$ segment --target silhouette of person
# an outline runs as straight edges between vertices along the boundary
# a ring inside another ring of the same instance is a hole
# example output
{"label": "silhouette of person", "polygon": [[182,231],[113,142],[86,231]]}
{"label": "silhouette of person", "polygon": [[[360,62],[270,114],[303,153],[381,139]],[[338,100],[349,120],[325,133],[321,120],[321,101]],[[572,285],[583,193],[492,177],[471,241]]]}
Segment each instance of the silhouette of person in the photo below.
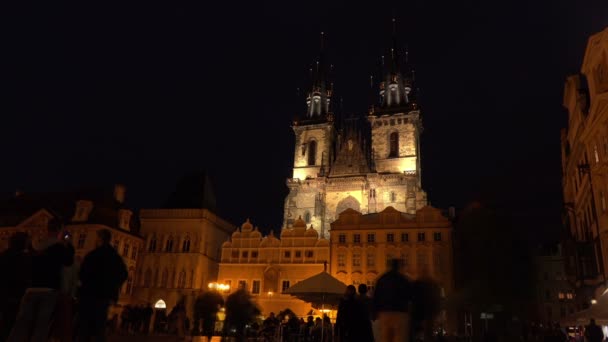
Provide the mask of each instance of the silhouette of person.
{"label": "silhouette of person", "polygon": [[233,329],[237,342],[242,342],[245,338],[245,326],[254,320],[255,315],[259,314],[259,310],[252,301],[250,296],[244,287],[240,287],[237,291],[228,296],[225,307],[226,313],[224,329],[224,335],[231,332]]}
{"label": "silhouette of person", "polygon": [[7,341],[13,342],[36,341],[46,341],[48,336],[62,282],[63,267],[72,265],[74,258],[74,249],[62,243],[59,236],[61,231],[62,225],[58,219],[54,218],[48,222],[46,239],[41,241],[39,250],[32,259],[31,276],[31,285],[26,291],[21,302],[15,324]]}
{"label": "silhouette of person", "polygon": [[0,283],[0,317],[3,317],[0,321],[0,341],[6,341],[13,326],[19,309],[19,304],[26,290],[30,286],[31,280],[31,254],[26,251],[29,238],[27,234],[23,232],[17,232],[10,237],[8,249],[0,254],[0,269],[2,273],[10,276],[4,278]]}
{"label": "silhouette of person", "polygon": [[362,342],[373,341],[373,337],[368,309],[364,305],[356,296],[356,288],[352,285],[348,285],[344,297],[339,305],[337,314],[336,325],[339,341],[358,341]]}
{"label": "silhouette of person", "polygon": [[224,304],[224,301],[221,295],[216,291],[207,291],[197,298],[195,302],[195,326],[199,327],[199,323],[202,319],[202,326],[203,336],[207,336],[208,341],[210,341],[215,331],[215,326],[217,318],[217,313]]}
{"label": "silhouette of person", "polygon": [[120,288],[128,276],[127,269],[122,258],[110,244],[112,237],[111,232],[106,229],[97,230],[96,248],[85,256],[80,269],[81,286],[79,296],[78,320],[76,329],[77,341],[88,341],[92,339],[102,342],[105,338],[105,327],[110,304],[117,301]]}
{"label": "silhouette of person", "polygon": [[604,340],[604,335],[602,329],[595,323],[595,319],[591,317],[589,325],[586,327],[585,332],[585,338],[590,342],[600,342]]}
{"label": "silhouette of person", "polygon": [[398,342],[406,341],[409,335],[409,309],[411,298],[410,284],[406,277],[399,272],[400,262],[397,258],[390,261],[389,270],[378,279],[374,290],[373,305],[374,311],[377,318],[380,329],[380,340],[384,342]]}

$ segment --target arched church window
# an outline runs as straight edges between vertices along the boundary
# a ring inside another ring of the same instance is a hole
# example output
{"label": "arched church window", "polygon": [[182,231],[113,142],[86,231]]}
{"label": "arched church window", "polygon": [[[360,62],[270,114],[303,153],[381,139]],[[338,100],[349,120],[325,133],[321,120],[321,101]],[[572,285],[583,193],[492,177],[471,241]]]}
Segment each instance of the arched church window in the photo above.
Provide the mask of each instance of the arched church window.
{"label": "arched church window", "polygon": [[305,222],[308,224],[311,222],[311,216],[310,212],[306,211],[304,217]]}
{"label": "arched church window", "polygon": [[391,192],[390,193],[390,201],[394,203],[395,202],[397,201],[397,197],[395,192],[393,191]]}
{"label": "arched church window", "polygon": [[398,132],[394,132],[390,134],[389,139],[389,158],[393,158],[398,157],[399,153],[399,136]]}
{"label": "arched church window", "polygon": [[149,241],[148,252],[154,252],[156,249],[157,239],[155,235],[153,235]]}
{"label": "arched church window", "polygon": [[185,287],[186,277],[186,273],[183,269],[179,274],[178,281],[178,288],[183,288]]}
{"label": "arched church window", "polygon": [[308,165],[315,165],[316,163],[316,155],[317,145],[316,141],[312,140],[311,140],[308,145]]}
{"label": "arched church window", "polygon": [[143,286],[146,287],[150,287],[151,285],[152,271],[148,268],[145,272],[143,282]]}
{"label": "arched church window", "polygon": [[189,252],[190,250],[190,240],[189,236],[186,236],[183,242],[182,247],[182,252]]}
{"label": "arched church window", "polygon": [[165,268],[163,271],[161,278],[161,284],[159,285],[163,288],[165,288],[167,287],[168,277],[168,270]]}
{"label": "arched church window", "polygon": [[165,252],[172,252],[173,248],[173,245],[174,241],[172,236],[171,236],[166,240]]}

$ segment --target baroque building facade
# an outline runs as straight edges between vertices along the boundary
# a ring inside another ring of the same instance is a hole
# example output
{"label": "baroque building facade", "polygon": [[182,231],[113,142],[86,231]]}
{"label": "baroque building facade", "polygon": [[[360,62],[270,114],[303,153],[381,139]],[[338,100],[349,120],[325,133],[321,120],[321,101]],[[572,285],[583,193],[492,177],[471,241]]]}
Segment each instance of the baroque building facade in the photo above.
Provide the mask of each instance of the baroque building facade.
{"label": "baroque building facade", "polygon": [[272,232],[268,235],[263,237],[258,228],[253,226],[248,220],[237,231],[232,234],[231,240],[223,244],[218,282],[230,286],[231,291],[244,287],[251,293],[265,315],[272,312],[277,313],[287,308],[291,309],[299,316],[304,316],[313,309],[309,304],[283,293],[291,286],[300,281],[322,272],[329,259],[329,240],[319,236],[317,231],[311,227],[307,228],[305,223],[300,217],[294,223],[292,228],[286,228],[281,231],[280,239],[274,236]]}
{"label": "baroque building facade", "polygon": [[589,307],[592,300],[598,298],[606,289],[608,258],[608,210],[606,201],[608,186],[608,29],[590,37],[586,50],[580,74],[569,76],[565,82],[563,106],[568,110],[568,125],[561,133],[562,151],[562,168],[565,220],[567,231],[564,247],[566,268],[568,279],[577,288],[576,303],[577,311]]}
{"label": "baroque building facade", "polygon": [[302,217],[308,226],[313,226],[324,238],[329,238],[330,223],[337,219],[340,213],[348,208],[368,214],[381,211],[390,206],[400,211],[411,214],[427,205],[426,194],[421,187],[420,135],[422,131],[420,111],[415,99],[414,73],[406,59],[401,59],[395,40],[379,84],[379,102],[371,107],[367,116],[346,116],[342,113],[336,113],[332,110],[333,84],[328,80],[329,68],[322,52],[313,74],[313,84],[306,100],[307,111],[295,120],[292,127],[295,135],[295,147],[292,177],[287,180],[289,191],[284,208],[284,227],[291,227],[298,217]]}
{"label": "baroque building facade", "polygon": [[411,279],[424,277],[433,279],[443,290],[443,295],[449,295],[453,288],[453,280],[452,223],[437,209],[427,206],[413,214],[403,213],[390,206],[378,213],[363,214],[352,209],[348,209],[341,213],[336,221],[331,224],[331,274],[346,284],[366,284],[373,288],[376,279],[387,270],[387,262],[392,259],[402,259],[405,274]]}
{"label": "baroque building facade", "polygon": [[93,250],[96,246],[96,230],[107,229],[112,232],[112,245],[122,257],[128,269],[128,278],[121,290],[118,305],[132,303],[138,258],[143,248],[143,240],[138,231],[138,223],[132,212],[125,204],[126,188],[122,185],[115,185],[113,190],[103,188],[99,189],[87,189],[70,192],[52,193],[23,193],[19,192],[12,198],[0,202],[0,250],[7,248],[9,237],[16,232],[26,232],[31,238],[33,248],[37,249],[38,245],[47,235],[48,222],[52,219],[59,219],[64,225],[64,231],[70,235],[75,249],[75,256],[76,262],[81,262],[86,254]]}

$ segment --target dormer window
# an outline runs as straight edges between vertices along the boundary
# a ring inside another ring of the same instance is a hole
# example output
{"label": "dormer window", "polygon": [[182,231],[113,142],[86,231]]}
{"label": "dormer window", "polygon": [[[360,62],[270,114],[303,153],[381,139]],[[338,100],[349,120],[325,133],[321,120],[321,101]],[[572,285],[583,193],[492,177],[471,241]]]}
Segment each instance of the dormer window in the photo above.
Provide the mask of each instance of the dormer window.
{"label": "dormer window", "polygon": [[119,228],[126,230],[130,230],[130,222],[132,214],[131,210],[122,209],[120,211],[119,209],[118,222]]}
{"label": "dormer window", "polygon": [[83,200],[79,200],[81,201],[77,201],[75,213],[72,219],[72,221],[77,222],[83,222],[87,221],[89,217],[93,207],[93,203],[91,201]]}

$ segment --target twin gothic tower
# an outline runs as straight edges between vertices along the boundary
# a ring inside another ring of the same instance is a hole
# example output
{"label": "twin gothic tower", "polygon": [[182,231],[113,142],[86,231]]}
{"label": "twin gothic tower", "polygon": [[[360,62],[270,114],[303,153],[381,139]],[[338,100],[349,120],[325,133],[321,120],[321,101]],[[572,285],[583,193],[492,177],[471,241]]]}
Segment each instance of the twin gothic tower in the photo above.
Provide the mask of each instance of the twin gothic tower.
{"label": "twin gothic tower", "polygon": [[377,104],[372,105],[367,116],[353,116],[335,115],[332,109],[333,85],[328,79],[329,69],[322,49],[320,57],[313,70],[313,81],[306,99],[306,112],[294,121],[295,145],[293,176],[286,181],[289,190],[284,209],[284,227],[291,227],[294,221],[299,217],[319,232],[320,236],[329,237],[330,223],[337,219],[341,212],[350,208],[366,214],[379,212],[390,206],[402,212],[413,214],[427,204],[426,194],[421,187],[420,138],[422,127],[419,109],[415,99],[414,74],[407,60],[407,51],[404,60],[400,59],[395,38],[393,33],[393,45],[383,63]]}

